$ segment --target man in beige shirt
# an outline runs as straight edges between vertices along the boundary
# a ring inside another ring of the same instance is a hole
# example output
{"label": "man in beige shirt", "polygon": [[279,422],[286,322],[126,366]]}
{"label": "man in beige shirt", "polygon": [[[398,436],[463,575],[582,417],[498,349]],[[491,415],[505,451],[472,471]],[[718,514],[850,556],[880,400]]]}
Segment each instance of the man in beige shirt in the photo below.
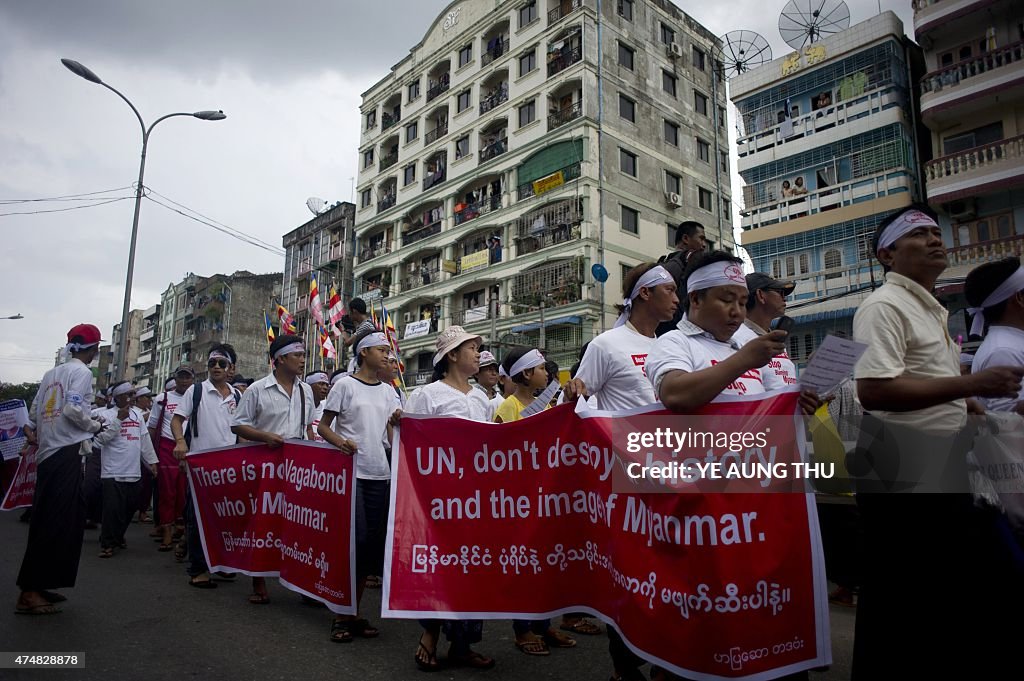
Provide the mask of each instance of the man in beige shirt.
{"label": "man in beige shirt", "polygon": [[885,284],[866,299],[854,317],[854,338],[870,346],[855,370],[858,395],[866,414],[851,472],[858,480],[857,502],[865,525],[865,573],[856,626],[852,679],[926,678],[934,674],[997,679],[983,670],[997,671],[1010,648],[999,645],[1010,628],[995,626],[1004,612],[1016,618],[1018,601],[991,518],[975,507],[966,488],[965,456],[973,440],[966,425],[968,409],[976,413],[981,407],[970,396],[1000,396],[1020,390],[1024,367],[997,367],[969,376],[960,376],[958,347],[948,334],[947,312],[930,292],[947,265],[947,253],[934,214],[925,206],[913,205],[882,220],[875,234],[876,255],[886,271]]}

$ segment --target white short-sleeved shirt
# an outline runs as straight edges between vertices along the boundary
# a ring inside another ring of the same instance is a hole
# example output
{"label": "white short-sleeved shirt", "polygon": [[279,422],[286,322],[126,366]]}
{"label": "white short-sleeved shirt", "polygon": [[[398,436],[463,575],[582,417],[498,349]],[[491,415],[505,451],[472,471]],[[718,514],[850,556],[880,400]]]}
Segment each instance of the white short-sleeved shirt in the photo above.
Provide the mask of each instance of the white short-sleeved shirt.
{"label": "white short-sleeved shirt", "polygon": [[[763,382],[766,391],[772,391],[798,384],[798,372],[796,366],[789,357],[787,352],[783,351],[780,355],[776,355],[769,363],[760,369]],[[746,323],[739,327],[733,336],[734,340],[742,347],[762,334]]]}
{"label": "white short-sleeved shirt", "polygon": [[490,407],[489,401],[483,391],[473,388],[466,394],[442,381],[436,381],[420,388],[411,395],[407,404],[407,411],[411,413],[454,417],[489,423],[488,415]]}
{"label": "white short-sleeved shirt", "polygon": [[658,402],[653,388],[645,373],[645,364],[656,339],[639,333],[630,323],[599,334],[588,346],[575,377],[584,383],[587,393],[594,398],[597,410],[625,410]]}
{"label": "white short-sleeved shirt", "polygon": [[158,460],[146,427],[142,411],[134,407],[130,408],[127,416],[123,421],[117,418],[118,407],[102,410],[99,416],[108,424],[108,429],[96,438],[102,447],[101,470],[100,478],[111,479],[121,482],[132,482],[140,479],[141,473],[140,462],[155,464]]}
{"label": "white short-sleeved shirt", "polygon": [[[166,410],[166,414],[163,419],[160,436],[173,441],[174,438],[171,429],[171,423],[172,419],[185,396],[173,390],[162,394],[155,400],[147,426],[150,428],[156,428],[160,420],[160,414]],[[166,395],[166,404],[163,396]]]}
{"label": "white short-sleeved shirt", "polygon": [[183,416],[186,420],[182,433],[187,432],[189,421],[193,416],[194,391],[202,389],[203,393],[199,406],[199,412],[196,424],[199,434],[193,435],[190,446],[190,453],[233,445],[238,440],[231,430],[232,418],[237,407],[236,392],[232,387],[227,397],[222,396],[211,381],[207,380],[191,386],[176,408],[175,415]]}
{"label": "white short-sleeved shirt", "polygon": [[324,440],[318,433],[318,427],[323,415],[325,408],[326,402],[325,400],[320,402],[320,404],[315,407],[313,421],[311,425],[313,432],[313,440],[319,442],[324,442]]}
{"label": "white short-sleeved shirt", "polygon": [[[989,367],[1002,366],[1024,366],[1024,331],[1013,327],[997,325],[993,325],[976,353],[972,367],[972,373],[978,373]],[[978,398],[988,410],[999,412],[1013,412],[1018,402],[1024,399],[1024,390],[1014,398]]]}
{"label": "white short-sleeved shirt", "polygon": [[315,414],[315,405],[311,387],[296,377],[291,396],[282,388],[274,374],[272,373],[255,382],[243,394],[242,399],[232,418],[232,426],[249,426],[262,431],[274,433],[286,439],[305,439],[307,426],[311,425]]}
{"label": "white short-sleeved shirt", "polygon": [[91,370],[80,360],[73,358],[67,362],[48,370],[41,381],[40,386],[30,408],[30,418],[35,427],[38,441],[37,464],[61,448],[88,440],[100,427],[98,422],[90,421],[89,402],[93,395]]}
{"label": "white short-sleeved shirt", "polygon": [[[678,328],[656,339],[648,355],[645,368],[656,395],[660,395],[660,383],[671,370],[694,372],[709,368],[735,354],[740,346],[733,338],[728,342],[717,341],[713,335],[694,324],[684,317],[679,323]],[[723,390],[721,394],[738,395],[762,394],[765,390],[760,369],[750,369]]]}
{"label": "white short-sleeved shirt", "polygon": [[370,384],[352,376],[350,380],[339,381],[331,390],[325,402],[325,411],[337,413],[331,428],[340,436],[354,441],[358,448],[355,460],[357,478],[367,480],[389,480],[391,475],[384,448],[384,437],[389,419],[396,409],[395,392],[391,385],[381,382]]}
{"label": "white short-sleeved shirt", "polygon": [[[948,333],[948,313],[929,291],[911,279],[893,272],[888,272],[885,284],[873,292],[862,302],[854,316],[853,329],[855,340],[868,344],[868,348],[855,367],[854,377],[858,379],[891,378],[903,377],[929,379],[960,376],[959,349]],[[951,431],[959,430],[966,421],[966,401],[961,399],[923,409],[901,412],[871,411],[875,415],[894,424],[930,430]]]}

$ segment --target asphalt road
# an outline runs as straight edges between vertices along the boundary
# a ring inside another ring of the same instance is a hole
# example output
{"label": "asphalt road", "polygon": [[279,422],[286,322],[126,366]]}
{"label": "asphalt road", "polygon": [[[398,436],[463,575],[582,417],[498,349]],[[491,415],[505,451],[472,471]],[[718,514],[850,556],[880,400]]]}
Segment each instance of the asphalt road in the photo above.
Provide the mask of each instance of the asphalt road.
{"label": "asphalt road", "polygon": [[[485,678],[491,681],[550,679],[560,681],[575,679],[605,681],[610,675],[606,636],[579,636],[576,649],[552,651],[550,658],[528,657],[514,648],[510,621],[487,622],[480,651],[498,659],[493,671],[446,670],[430,675],[418,671],[412,659],[420,629],[414,621],[379,619],[380,589],[366,590],[362,610],[383,631],[381,638],[337,645],[327,641],[331,616],[326,610],[303,605],[299,596],[268,579],[272,603],[266,607],[247,604],[249,579],[242,577],[235,583],[222,583],[215,591],[189,588],[183,568],[169,553],[159,553],[147,534],[152,526],[133,524],[128,531],[128,549],[107,560],[98,558],[98,530],[87,530],[77,588],[63,591],[69,598],[60,615],[33,617],[12,614],[17,594],[15,583],[29,526],[18,522],[19,512],[0,513],[0,573],[8,585],[8,609],[0,612],[0,652],[84,652],[85,670],[0,670],[0,680],[72,679],[174,681],[193,678],[222,680],[323,679],[456,679]],[[855,610],[831,606],[833,664],[828,671],[811,673],[811,681],[832,681],[849,678]]]}

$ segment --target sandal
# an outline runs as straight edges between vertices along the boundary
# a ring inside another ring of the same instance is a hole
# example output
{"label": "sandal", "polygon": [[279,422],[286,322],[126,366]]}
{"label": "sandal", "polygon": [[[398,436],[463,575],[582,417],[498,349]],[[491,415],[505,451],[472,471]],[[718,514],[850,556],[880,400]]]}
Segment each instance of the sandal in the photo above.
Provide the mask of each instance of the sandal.
{"label": "sandal", "polygon": [[575,647],[578,644],[576,640],[551,628],[543,634],[543,640],[551,647],[566,649]]}
{"label": "sandal", "polygon": [[437,640],[435,637],[433,649],[427,648],[423,641],[422,634],[416,652],[414,655],[414,660],[417,666],[421,671],[430,672],[434,672],[439,671],[442,667],[436,656]]}
{"label": "sandal", "polygon": [[600,633],[600,628],[596,625],[586,619],[581,619],[572,623],[567,623],[563,622],[560,626],[560,629],[582,635],[596,635]]}
{"label": "sandal", "polygon": [[52,604],[54,603],[63,602],[67,601],[67,597],[59,593],[45,590],[42,590],[38,592],[45,600]]}
{"label": "sandal", "polygon": [[15,614],[24,615],[44,615],[57,614],[63,611],[50,603],[33,606],[16,606]]}
{"label": "sandal", "polygon": [[189,585],[199,589],[214,589],[219,586],[207,575],[204,579],[202,575],[198,575],[189,579]]}
{"label": "sandal", "polygon": [[255,605],[265,605],[270,603],[269,595],[265,593],[253,592],[248,598],[248,603]]}
{"label": "sandal", "polygon": [[113,548],[103,548],[98,555],[99,557],[104,559],[113,557],[114,553]]}
{"label": "sandal", "polygon": [[[474,651],[470,650],[465,655],[453,656],[449,650],[448,660],[449,664],[456,666],[462,666],[482,670],[492,669],[495,665],[495,660]],[[539,641],[542,645],[544,641]]]}
{"label": "sandal", "polygon": [[329,641],[339,643],[351,643],[354,639],[352,628],[353,620],[340,620],[336,619],[331,623]]}
{"label": "sandal", "polygon": [[367,619],[357,619],[352,621],[350,629],[352,633],[362,638],[367,638],[367,639],[379,637],[380,633],[379,629],[371,625]]}
{"label": "sandal", "polygon": [[174,550],[174,545],[171,543],[167,543],[161,542],[158,547],[158,551],[163,552],[168,552]]}
{"label": "sandal", "polygon": [[543,638],[538,637],[520,641],[518,640],[514,642],[515,647],[525,654],[535,656],[546,656],[550,655],[550,650],[547,644]]}

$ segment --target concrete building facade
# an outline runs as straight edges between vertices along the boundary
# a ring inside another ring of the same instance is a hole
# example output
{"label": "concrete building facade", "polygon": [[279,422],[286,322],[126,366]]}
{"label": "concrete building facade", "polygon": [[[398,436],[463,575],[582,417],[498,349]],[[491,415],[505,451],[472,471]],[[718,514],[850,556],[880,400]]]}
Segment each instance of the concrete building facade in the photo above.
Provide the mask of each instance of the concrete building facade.
{"label": "concrete building facade", "polygon": [[158,380],[157,366],[159,338],[160,304],[156,304],[146,309],[142,315],[142,327],[139,337],[139,351],[134,363],[135,376],[134,383],[138,388],[147,387],[154,391],[163,385],[163,380]]}
{"label": "concrete building facade", "polygon": [[[134,382],[136,378],[137,360],[140,353],[141,344],[140,337],[142,332],[144,320],[144,311],[139,309],[129,311],[128,332],[126,338],[127,343],[125,355],[126,368],[122,379]],[[113,327],[110,341],[114,359],[109,368],[109,376],[111,380],[118,375],[119,371],[116,361],[119,354],[121,323],[116,323]]]}

